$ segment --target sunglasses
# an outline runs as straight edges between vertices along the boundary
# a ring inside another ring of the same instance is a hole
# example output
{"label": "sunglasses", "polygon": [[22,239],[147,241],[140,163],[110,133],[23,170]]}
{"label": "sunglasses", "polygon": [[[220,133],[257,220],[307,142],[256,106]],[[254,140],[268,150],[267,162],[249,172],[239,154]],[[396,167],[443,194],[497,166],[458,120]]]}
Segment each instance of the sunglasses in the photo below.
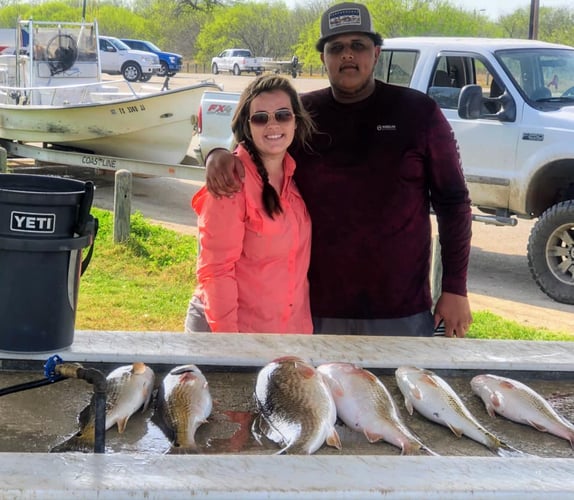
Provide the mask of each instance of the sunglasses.
{"label": "sunglasses", "polygon": [[266,125],[269,121],[272,115],[277,123],[287,123],[293,120],[294,116],[293,112],[287,109],[281,109],[274,112],[275,113],[270,113],[262,111],[252,114],[249,120],[250,123],[257,126],[262,126]]}

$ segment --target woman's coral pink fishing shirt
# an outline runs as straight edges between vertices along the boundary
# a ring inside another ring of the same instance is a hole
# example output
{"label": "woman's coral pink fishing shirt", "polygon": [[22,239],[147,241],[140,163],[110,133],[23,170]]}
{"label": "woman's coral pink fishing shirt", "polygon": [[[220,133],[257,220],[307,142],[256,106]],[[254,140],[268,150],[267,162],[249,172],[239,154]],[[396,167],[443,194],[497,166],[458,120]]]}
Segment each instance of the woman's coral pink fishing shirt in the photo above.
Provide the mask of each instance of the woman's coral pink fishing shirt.
{"label": "woman's coral pink fishing shirt", "polygon": [[239,146],[236,151],[245,168],[245,180],[242,191],[232,197],[214,198],[204,186],[192,199],[192,206],[198,215],[200,251],[197,266],[198,285],[195,293],[205,305],[206,318],[213,332],[300,333],[312,333],[307,274],[310,257],[311,235],[311,221],[303,200],[293,180],[295,162],[289,154],[284,158],[284,181],[280,196],[283,212],[271,219],[265,212],[262,201],[262,181],[251,158],[243,147]]}

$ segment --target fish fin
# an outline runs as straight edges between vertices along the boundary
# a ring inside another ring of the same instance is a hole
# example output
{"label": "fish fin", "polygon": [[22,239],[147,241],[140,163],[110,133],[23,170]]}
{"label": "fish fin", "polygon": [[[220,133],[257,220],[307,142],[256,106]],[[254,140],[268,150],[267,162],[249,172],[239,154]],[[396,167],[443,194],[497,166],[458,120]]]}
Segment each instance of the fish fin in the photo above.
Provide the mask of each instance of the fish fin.
{"label": "fish fin", "polygon": [[452,425],[448,425],[448,428],[454,433],[457,438],[461,438],[463,435],[463,431],[460,429]]}
{"label": "fish fin", "polygon": [[413,397],[418,400],[423,400],[422,393],[418,387],[414,386],[412,386],[410,392],[412,396]]}
{"label": "fish fin", "polygon": [[369,430],[365,429],[364,434],[367,439],[370,443],[374,443],[384,439],[384,437],[382,434],[374,432],[369,432]]}
{"label": "fish fin", "polygon": [[129,420],[129,416],[127,417],[125,417],[118,420],[117,425],[118,433],[120,433],[120,434],[124,432],[126,428],[128,420]]}
{"label": "fish fin", "polygon": [[548,432],[548,429],[544,426],[536,422],[531,420],[527,420],[527,422],[528,424],[536,429],[541,432]]}
{"label": "fish fin", "polygon": [[192,444],[194,445],[182,446],[174,445],[168,450],[167,454],[174,455],[178,455],[197,454],[198,452],[198,448],[196,444]]}
{"label": "fish fin", "polygon": [[313,377],[317,375],[317,372],[315,368],[305,363],[297,363],[296,361],[295,365],[297,370],[303,378],[308,379]]}
{"label": "fish fin", "polygon": [[408,398],[406,396],[404,399],[404,403],[406,408],[409,415],[413,415],[414,411],[414,408],[412,404]]}
{"label": "fish fin", "polygon": [[83,433],[78,432],[64,441],[56,445],[49,450],[50,453],[81,452],[90,453],[94,452],[95,435],[81,434]]}
{"label": "fish fin", "polygon": [[335,379],[331,379],[330,383],[329,384],[329,389],[330,389],[333,396],[339,398],[344,396],[345,392],[343,387],[339,381]]}
{"label": "fish fin", "polygon": [[492,449],[498,456],[503,457],[531,457],[535,456],[519,450],[511,446],[506,443],[501,441],[498,446]]}
{"label": "fish fin", "polygon": [[142,406],[142,413],[146,411],[149,406],[152,399],[153,390],[153,386],[151,386],[145,390],[144,391],[144,402]]}
{"label": "fish fin", "polygon": [[332,429],[329,435],[327,436],[326,441],[327,445],[334,447],[340,450],[342,449],[342,445],[340,439],[340,438],[335,428],[332,428]]}
{"label": "fish fin", "polygon": [[434,376],[434,374],[428,373],[424,373],[421,377],[421,382],[435,387],[439,387],[439,385]]}

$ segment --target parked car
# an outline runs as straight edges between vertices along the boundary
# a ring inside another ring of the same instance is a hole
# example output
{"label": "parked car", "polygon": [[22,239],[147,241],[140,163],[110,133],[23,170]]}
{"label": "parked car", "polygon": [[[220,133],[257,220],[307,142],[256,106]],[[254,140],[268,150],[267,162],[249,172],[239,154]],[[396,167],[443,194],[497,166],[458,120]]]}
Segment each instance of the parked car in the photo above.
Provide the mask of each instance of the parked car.
{"label": "parked car", "polygon": [[158,56],[155,54],[132,49],[118,38],[107,36],[99,36],[99,45],[101,65],[101,72],[114,75],[121,74],[128,81],[132,82],[141,81],[147,81],[155,74],[160,71],[161,67]]}
{"label": "parked car", "polygon": [[246,49],[226,49],[217,56],[212,58],[211,66],[213,74],[217,74],[221,71],[231,71],[235,76],[239,76],[243,72],[252,72],[259,76],[265,69],[261,58],[254,57],[250,50]]}
{"label": "parked car", "polygon": [[122,41],[131,48],[136,50],[154,53],[159,57],[161,68],[157,73],[157,75],[162,77],[167,76],[173,76],[181,70],[183,62],[183,56],[179,54],[163,51],[160,49],[153,43],[149,41],[130,39],[122,39],[120,40]]}

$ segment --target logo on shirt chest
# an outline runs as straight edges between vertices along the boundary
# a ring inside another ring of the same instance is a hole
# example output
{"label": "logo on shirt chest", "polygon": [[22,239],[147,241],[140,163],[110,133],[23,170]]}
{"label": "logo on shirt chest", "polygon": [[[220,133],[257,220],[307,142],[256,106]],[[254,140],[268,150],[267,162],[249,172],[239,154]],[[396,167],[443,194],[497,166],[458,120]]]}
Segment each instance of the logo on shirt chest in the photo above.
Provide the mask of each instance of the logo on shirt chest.
{"label": "logo on shirt chest", "polygon": [[395,131],[397,130],[397,126],[394,124],[378,124],[376,128],[378,132],[388,132]]}

